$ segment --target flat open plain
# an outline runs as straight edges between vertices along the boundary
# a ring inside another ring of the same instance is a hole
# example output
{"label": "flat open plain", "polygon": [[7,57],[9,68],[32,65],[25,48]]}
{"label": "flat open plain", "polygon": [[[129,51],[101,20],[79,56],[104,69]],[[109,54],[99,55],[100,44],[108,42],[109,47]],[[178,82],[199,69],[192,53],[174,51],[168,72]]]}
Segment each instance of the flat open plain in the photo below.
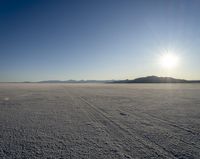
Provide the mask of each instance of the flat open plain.
{"label": "flat open plain", "polygon": [[30,84],[0,84],[0,158],[57,158],[80,159],[84,158],[99,159],[119,159],[142,158],[171,158],[169,159],[177,158],[184,159],[200,158],[200,84]]}

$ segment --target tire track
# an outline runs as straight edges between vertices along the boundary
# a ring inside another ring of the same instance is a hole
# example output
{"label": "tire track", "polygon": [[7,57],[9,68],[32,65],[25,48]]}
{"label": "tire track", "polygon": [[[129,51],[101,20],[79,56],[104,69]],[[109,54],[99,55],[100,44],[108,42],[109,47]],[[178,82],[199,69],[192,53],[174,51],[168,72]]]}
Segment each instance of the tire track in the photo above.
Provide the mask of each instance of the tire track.
{"label": "tire track", "polygon": [[[148,141],[151,142],[156,145],[158,146],[167,152],[170,153],[175,157],[177,157],[177,153],[172,151],[167,150],[166,148],[162,146],[158,143],[154,141],[149,138],[147,138],[144,136],[143,136],[137,132],[134,132],[138,135],[136,136],[141,136],[139,137],[146,140],[150,140]],[[106,113],[96,107],[90,103],[85,99],[81,97],[78,98],[80,98],[86,102],[86,103],[92,107],[97,111],[104,114],[105,116],[105,117],[109,118],[107,119],[110,120],[119,126],[120,126],[122,125],[118,124],[110,119],[110,118],[107,117],[107,115],[105,115]],[[199,150],[197,150],[198,153],[200,149],[199,148],[199,147],[184,141],[185,140],[182,140],[173,136],[173,138],[189,146],[191,150],[195,148]],[[127,126],[129,126],[125,123],[120,123]],[[126,131],[128,129],[122,128],[123,129]],[[140,116],[136,115],[136,116],[141,118]],[[131,134],[130,130],[129,133],[130,134]],[[119,108],[118,110],[120,110]]]}
{"label": "tire track", "polygon": [[[149,116],[149,117],[157,122],[159,121],[160,122],[165,123],[169,125],[167,126],[175,127],[172,125],[168,124],[169,123],[167,122],[162,121],[162,118],[160,121],[159,118],[153,116],[147,113],[141,112],[140,113],[140,114],[144,114]],[[124,111],[120,109],[116,109],[116,110],[125,114],[129,114],[127,115],[134,117],[135,116],[139,118],[143,118],[144,119],[149,120],[149,118],[143,116],[143,117],[140,116],[135,113],[134,112],[134,116],[132,112],[131,114]],[[198,148],[200,152],[200,147],[191,143],[187,142],[186,141],[181,139],[174,136],[173,137],[173,138],[182,142],[196,148],[197,150]],[[184,129],[179,129],[182,131],[184,131]],[[174,128],[178,128],[180,127],[176,127]],[[198,135],[194,135],[192,136],[196,136]]]}
{"label": "tire track", "polygon": [[[80,110],[81,108],[81,110],[88,119],[92,122],[97,124],[101,127],[105,129],[106,133],[110,136],[110,132],[104,124],[102,124],[98,119],[97,121],[97,116],[93,115],[96,114],[92,112],[85,109],[81,107]],[[110,146],[110,149],[111,147],[114,152],[115,152],[116,149],[116,152],[119,152],[119,154],[122,158],[123,157],[130,159],[134,159],[132,157],[127,154],[128,153],[123,150],[118,148],[116,144],[115,143],[111,143],[115,146],[114,148]],[[75,104],[80,105],[80,101],[79,103],[78,100],[73,97],[73,95],[71,95],[68,91],[68,94]],[[96,142],[95,144],[97,144],[99,146]]]}
{"label": "tire track", "polygon": [[[134,109],[137,110],[141,115],[141,113],[149,116],[150,117],[151,117],[157,120],[158,121],[165,123],[178,129],[180,129],[184,131],[192,134],[193,135],[199,136],[200,134],[200,132],[196,132],[190,129],[186,128],[182,126],[177,125],[177,124],[172,121],[163,119],[150,114],[139,110],[138,109]],[[132,95],[130,94],[129,94],[130,96]],[[129,106],[131,106],[130,104]]]}
{"label": "tire track", "polygon": [[[192,136],[199,137],[199,133],[180,126],[170,121],[162,119],[148,113],[141,111],[137,110],[138,113],[136,113],[132,111],[130,112],[132,113],[127,113],[127,112],[119,108],[120,109],[115,109],[118,111],[129,115],[130,116],[134,116],[132,117],[137,116],[135,117],[146,119],[148,122],[149,118],[157,122],[163,123],[169,125],[167,126],[172,127],[180,130],[184,132],[190,133]],[[184,143],[194,147],[200,151],[200,147],[199,146],[192,143],[186,141],[179,138],[176,138],[174,135],[173,137],[178,140],[179,140]],[[145,115],[146,116],[142,116],[142,117],[137,114]]]}
{"label": "tire track", "polygon": [[[167,124],[167,125],[181,130],[182,131],[187,132],[193,135],[194,136],[198,136],[199,134],[198,132],[194,132],[189,130],[189,129],[181,127],[173,123],[166,120],[162,119],[150,114],[144,112],[140,112],[140,114],[144,114],[148,116],[152,119],[158,122],[158,121],[162,123]],[[199,149],[200,152],[200,147],[193,144],[189,143],[185,141],[175,137],[176,139],[181,141],[189,145],[193,146],[198,149]],[[136,116],[140,118],[142,117],[140,116],[135,113],[134,112],[134,116]],[[120,109],[117,109],[122,112],[124,112]],[[128,114],[131,116],[133,116],[133,114]],[[148,120],[148,117],[146,117],[144,118]]]}
{"label": "tire track", "polygon": [[[119,139],[126,139],[127,145],[132,146],[136,141],[141,147],[140,148],[145,149],[147,150],[142,153],[146,154],[145,158],[146,157],[150,155],[150,154],[154,156],[153,157],[173,158],[177,158],[175,154],[172,153],[174,152],[169,151],[160,145],[145,138],[145,139],[138,136],[140,135],[137,134],[132,132],[126,128],[121,125],[117,123],[111,119],[103,112],[90,103],[79,95],[75,94],[74,96],[77,98],[81,101],[86,104],[83,109],[86,109],[88,114],[89,114],[90,118],[92,118],[91,120],[95,121],[103,125],[108,133],[109,134],[113,137],[119,141]],[[125,147],[123,144],[124,141],[121,141],[121,145],[124,150],[123,150],[124,152],[127,148],[127,146]],[[133,154],[130,155],[133,156]],[[141,151],[140,154],[141,156]]]}
{"label": "tire track", "polygon": [[145,112],[139,111],[140,114],[144,114],[160,122],[165,123],[171,126],[179,129],[187,132],[192,134],[193,135],[199,135],[199,133],[197,132],[195,132],[191,130],[184,127],[180,126],[169,120],[166,120],[155,116]]}
{"label": "tire track", "polygon": [[[180,126],[170,121],[162,119],[148,113],[141,111],[137,110],[137,113],[136,113],[131,110],[131,113],[127,113],[127,111],[123,111],[123,110],[119,108],[120,109],[116,109],[116,110],[125,114],[128,114],[130,116],[136,117],[135,116],[138,118],[146,119],[148,122],[149,118],[157,122],[163,123],[169,125],[167,126],[172,127],[180,130],[184,132],[190,133],[191,135],[196,136],[198,137],[199,135],[199,133]],[[186,142],[186,141],[179,138],[173,137],[178,140],[179,140],[184,143],[194,147],[200,151],[200,147],[192,143],[188,142]],[[137,114],[141,114],[142,115],[143,113],[144,117],[143,115],[142,117]],[[107,113],[105,112],[101,110],[102,112]]]}
{"label": "tire track", "polygon": [[[110,115],[106,112],[100,109],[94,105],[86,99],[80,95],[83,94],[88,94],[83,90],[77,90],[79,91],[79,95],[77,92],[74,92],[76,97],[78,98],[84,102],[90,107],[89,109],[91,112],[91,107],[94,111],[93,110],[91,114],[95,114],[94,118],[100,114],[101,114],[101,117],[98,118],[102,118],[102,117],[117,127],[116,129],[112,128],[117,131],[118,130],[125,134],[125,135],[122,136],[129,136],[130,140],[131,139],[137,141],[131,137],[130,136],[135,136],[133,135],[137,136],[137,138],[148,146],[149,143],[154,145],[155,146],[150,146],[150,148],[157,146],[164,151],[176,158],[179,158],[185,156],[194,158],[196,155],[196,158],[199,154],[199,147],[192,143],[186,142],[186,141],[174,136],[169,136],[169,138],[171,142],[168,143],[172,144],[172,147],[170,146],[169,148],[165,146],[159,141],[153,140],[149,137],[144,134],[145,133],[141,134],[139,131],[131,129],[130,131],[130,125],[126,125],[128,124],[120,121],[114,121],[107,115]],[[148,116],[148,113],[146,113],[144,119],[148,120],[150,120],[146,118],[149,118],[158,122],[165,123],[154,118],[150,116]],[[164,124],[168,124],[167,125],[178,129],[180,128],[176,127],[175,127],[167,123]],[[101,123],[107,127],[111,127],[110,125],[108,126],[104,123]],[[137,114],[138,115],[133,114],[138,117],[140,118],[142,117]],[[184,130],[186,129],[180,129],[181,131],[188,132]],[[171,140],[171,137],[174,139],[175,139],[175,141]],[[138,112],[142,114],[144,112]],[[175,145],[175,149],[173,148],[171,148],[174,147]],[[109,129],[108,132],[109,133],[110,133]],[[181,146],[179,145],[183,145],[183,147]],[[155,149],[158,150],[158,148]],[[189,152],[187,151],[188,149],[189,151]]]}

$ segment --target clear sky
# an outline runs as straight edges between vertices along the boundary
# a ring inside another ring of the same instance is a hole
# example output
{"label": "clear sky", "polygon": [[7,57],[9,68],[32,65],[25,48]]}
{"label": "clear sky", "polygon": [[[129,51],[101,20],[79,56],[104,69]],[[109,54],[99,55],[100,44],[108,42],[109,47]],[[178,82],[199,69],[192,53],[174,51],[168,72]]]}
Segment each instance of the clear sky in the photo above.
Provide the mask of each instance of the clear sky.
{"label": "clear sky", "polygon": [[[131,79],[137,77],[150,75],[167,76],[172,76],[177,78],[196,79],[200,79],[200,0],[95,0],[12,0],[0,0],[0,81],[38,81],[42,80],[93,79]],[[163,68],[159,63],[159,57],[166,52],[171,52],[179,58],[179,63],[172,69]]]}

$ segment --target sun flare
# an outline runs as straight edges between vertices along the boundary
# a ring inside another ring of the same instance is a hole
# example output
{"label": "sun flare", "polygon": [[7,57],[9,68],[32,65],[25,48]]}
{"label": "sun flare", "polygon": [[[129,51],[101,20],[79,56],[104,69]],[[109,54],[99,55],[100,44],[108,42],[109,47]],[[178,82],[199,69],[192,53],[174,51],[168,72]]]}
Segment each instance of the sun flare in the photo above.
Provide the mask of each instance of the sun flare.
{"label": "sun flare", "polygon": [[176,67],[178,65],[179,59],[177,55],[169,53],[165,53],[167,54],[163,54],[160,59],[160,63],[162,66],[163,67],[168,69],[172,69]]}

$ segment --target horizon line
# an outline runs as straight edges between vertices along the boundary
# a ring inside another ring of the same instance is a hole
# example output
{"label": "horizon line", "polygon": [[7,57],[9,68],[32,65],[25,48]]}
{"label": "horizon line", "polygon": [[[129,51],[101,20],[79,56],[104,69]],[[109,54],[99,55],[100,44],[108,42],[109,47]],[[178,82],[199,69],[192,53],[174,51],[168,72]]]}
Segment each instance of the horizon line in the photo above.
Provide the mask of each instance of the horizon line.
{"label": "horizon line", "polygon": [[103,79],[105,80],[101,79],[103,80],[97,79],[80,79],[76,80],[72,79],[61,80],[55,79],[57,80],[52,79],[54,80],[49,79],[51,80],[46,80],[30,81],[26,80],[22,81],[0,81],[0,83],[46,83],[50,82],[48,83],[64,82],[69,82],[69,84],[71,80],[71,83],[80,82],[81,84],[81,80],[83,82],[88,82],[89,84],[89,81],[93,82],[97,81],[95,82],[106,82],[110,81],[111,82],[118,81],[133,80],[140,78],[151,77],[167,78],[172,78],[180,80],[191,81],[200,81],[200,79],[187,79],[179,78],[168,76],[164,76],[148,75],[150,76],[145,76],[129,79]]}

